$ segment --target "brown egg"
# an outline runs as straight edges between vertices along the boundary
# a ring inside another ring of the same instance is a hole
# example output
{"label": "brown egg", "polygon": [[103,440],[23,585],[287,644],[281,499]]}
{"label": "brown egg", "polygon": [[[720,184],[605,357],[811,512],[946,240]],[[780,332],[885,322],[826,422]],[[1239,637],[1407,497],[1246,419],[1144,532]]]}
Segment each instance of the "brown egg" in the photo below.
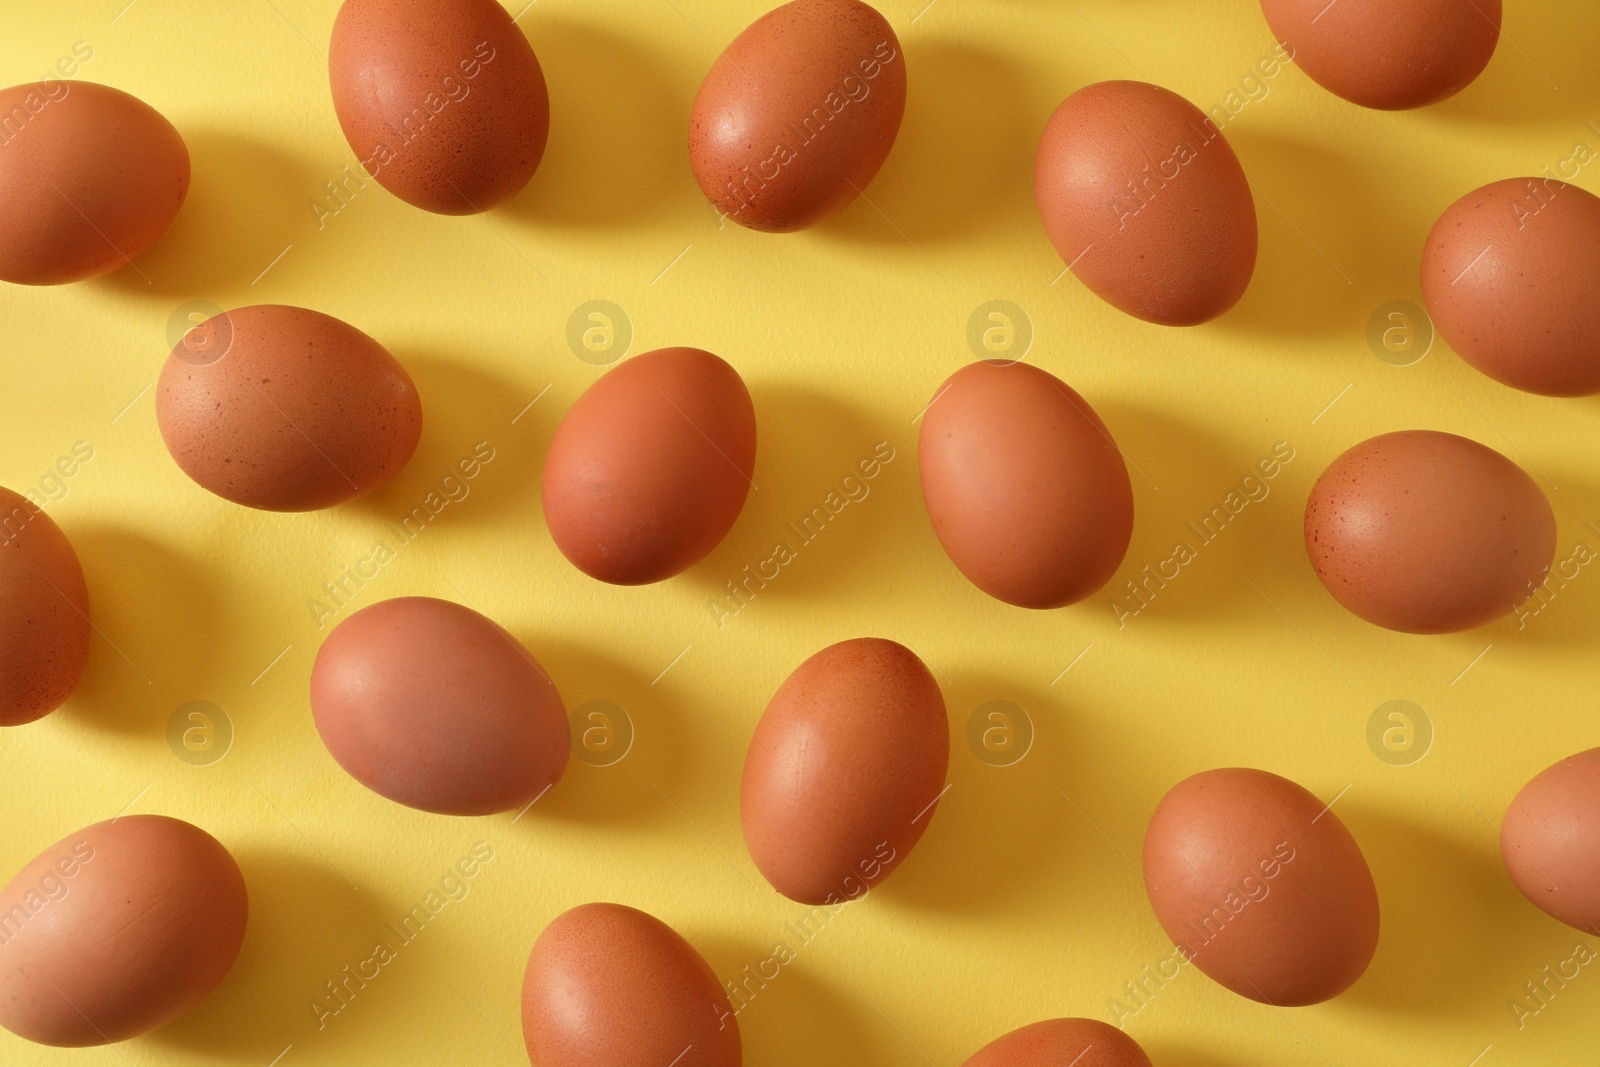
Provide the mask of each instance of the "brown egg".
{"label": "brown egg", "polygon": [[128,815],[91,825],[57,842],[26,865],[0,893],[0,1026],[30,1041],[60,1047],[96,1046],[121,1041],[169,1023],[201,1002],[226,976],[242,947],[248,911],[246,885],[235,860],[215,838],[187,822],[159,815]]}
{"label": "brown egg", "polygon": [[1422,288],[1425,304],[1440,333],[1463,359],[1486,375],[1515,388],[1550,396],[1584,396],[1600,392],[1600,198],[1578,187],[1540,178],[1519,178],[1492,183],[1464,196],[1444,212],[1429,234],[1422,258]]}
{"label": "brown egg", "polygon": [[964,1062],[963,1067],[1151,1067],[1151,1062],[1138,1044],[1119,1029],[1099,1021],[1080,1018],[1063,1018],[1034,1023],[1010,1032],[987,1045]]}
{"label": "brown egg", "polygon": [[89,601],[83,572],[72,546],[57,525],[28,499],[0,486],[0,726],[12,726],[35,721],[63,704],[75,689],[86,667],[91,637]]}
{"label": "brown egg", "polygon": [[1375,951],[1379,929],[1379,904],[1371,874],[1357,843],[1328,805],[1294,782],[1260,770],[1232,768],[1202,772],[1179,783],[1160,802],[1147,831],[1141,857],[1147,892],[1158,921],[1183,954],[1213,980],[1244,997],[1277,1006],[1301,1006],[1325,1001],[1344,991],[1363,974]]}
{"label": "brown egg", "polygon": [[316,727],[330,753],[351,776],[382,796],[420,810],[451,815],[483,815],[523,808],[538,798],[562,776],[570,754],[569,732],[561,697],[545,671],[517,640],[488,618],[456,603],[425,597],[404,597],[383,601],[358,611],[335,627],[318,652],[311,676],[310,700]]}
{"label": "brown egg", "polygon": [[1500,0],[1326,0],[1262,0],[1262,9],[1272,31],[1292,53],[1293,62],[1322,87],[1347,100],[1369,108],[1388,110],[1417,108],[1446,99],[1470,84],[1489,63],[1499,37],[1502,7]]}
{"label": "brown egg", "polygon": [[1103,422],[1081,396],[1049,373],[1024,363],[985,361],[966,366],[944,382],[926,412],[919,432],[918,455],[923,495],[936,534],[955,565],[981,590],[1007,603],[1028,608],[1054,608],[1079,601],[1104,586],[1120,564],[1131,538],[1133,519],[1132,488],[1123,459]]}
{"label": "brown egg", "polygon": [[1244,294],[1256,263],[1258,230],[1250,186],[1234,152],[1214,124],[1188,100],[1161,87],[1131,80],[1091,84],[1068,97],[1053,114],[1042,135],[1035,166],[1035,195],[1045,229],[1064,262],[1089,289],[1119,310],[1155,324],[1182,326],[1204,323],[1228,311]]}
{"label": "brown egg", "polygon": [[[297,307],[262,305],[224,312],[197,327],[174,348],[160,374],[156,404],[161,434],[176,463],[199,485],[226,499],[250,507],[278,511],[308,511],[348,502],[381,488],[397,475],[410,459],[421,436],[422,410],[415,386],[403,367],[376,341],[339,319]],[[192,339],[205,337],[203,349]]]}
{"label": "brown egg", "polygon": [[1360,443],[1333,461],[1314,486],[1305,509],[1304,536],[1311,563],[1324,586],[1347,610],[1376,625],[1407,633],[1446,633],[1477,627],[1512,612],[1542,580],[1554,556],[1556,533],[1552,506],[1534,481],[1508,458],[1476,442],[1447,433],[1421,430],[1385,434]]}
{"label": "brown egg", "polygon": [[738,373],[716,355],[694,348],[666,348],[631,358],[597,380],[568,411],[553,437],[542,473],[543,513],[558,548],[580,571],[619,586],[658,582],[686,570],[716,547],[731,529],[752,486],[756,444],[755,414],[750,396]]}
{"label": "brown egg", "polygon": [[738,1067],[742,1060],[738,1021],[720,982],[697,951],[668,925],[641,911],[618,904],[596,903],[576,907],[555,918],[538,937],[526,967],[522,992],[522,1033],[534,1067]]}
{"label": "brown egg", "polygon": [[1511,803],[1502,822],[1500,840],[1502,857],[1513,881],[1528,899],[1550,916],[1587,933],[1600,934],[1600,748],[1583,751],[1544,770],[1524,786]]}
{"label": "brown egg", "polygon": [[496,0],[344,0],[335,21],[328,56],[333,102],[342,130],[365,170],[394,195],[413,205],[439,214],[464,215],[488,210],[515,195],[529,182],[543,157],[549,128],[549,103],[546,84],[537,57],[510,15]]}
{"label": "brown egg", "polygon": [[173,222],[186,196],[190,181],[190,159],[180,134],[163,116],[140,100],[120,90],[89,82],[49,80],[0,90],[0,280],[29,285],[59,284],[98,276],[120,268],[148,250]]}
{"label": "brown egg", "polygon": [[785,232],[806,229],[834,215],[850,204],[873,179],[893,147],[904,113],[906,94],[905,59],[893,28],[877,10],[858,0],[794,0],[763,15],[730,44],[713,64],[694,101],[689,134],[690,165],[704,194],[726,217],[756,231]]}
{"label": "brown egg", "polygon": [[745,841],[756,866],[777,891],[802,904],[832,904],[859,898],[888,876],[905,858],[931,822],[948,767],[949,739],[945,704],[937,683],[915,654],[893,641],[865,637],[828,646],[801,664],[777,690],[756,727],[744,767],[741,792],[741,817]]}

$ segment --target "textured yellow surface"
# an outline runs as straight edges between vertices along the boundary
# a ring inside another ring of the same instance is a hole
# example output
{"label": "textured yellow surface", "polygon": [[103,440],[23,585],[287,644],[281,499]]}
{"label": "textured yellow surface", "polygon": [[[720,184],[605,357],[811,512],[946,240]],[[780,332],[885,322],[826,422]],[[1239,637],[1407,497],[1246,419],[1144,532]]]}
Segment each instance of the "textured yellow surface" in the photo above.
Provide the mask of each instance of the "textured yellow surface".
{"label": "textured yellow surface", "polygon": [[[1600,1037],[1600,976],[1590,964],[1536,1003],[1523,986],[1595,943],[1528,905],[1502,871],[1494,825],[1519,785],[1551,761],[1600,742],[1593,709],[1600,571],[1573,563],[1537,613],[1456,637],[1411,637],[1378,630],[1343,612],[1316,582],[1299,540],[1300,509],[1318,471],[1352,442],[1399,427],[1450,429],[1502,450],[1538,476],[1559,516],[1559,562],[1600,541],[1600,405],[1525,396],[1480,377],[1440,344],[1414,366],[1390,366],[1368,348],[1367,319],[1388,300],[1418,300],[1417,262],[1427,227],[1454,198],[1485,181],[1552,168],[1595,190],[1600,133],[1600,9],[1578,0],[1509,0],[1505,38],[1483,78],[1459,97],[1422,113],[1374,114],[1330,97],[1293,68],[1240,87],[1275,43],[1249,0],[883,0],[905,46],[911,96],[899,143],[864,201],[814,232],[779,238],[719,225],[689,174],[684,135],[694,91],[711,61],[766,0],[537,0],[520,18],[551,84],[552,136],[542,168],[523,195],[486,218],[435,218],[368,184],[339,205],[323,187],[356,167],[331,110],[323,53],[337,5],[331,0],[5,2],[0,63],[7,84],[34,79],[82,40],[94,51],[77,76],[130,90],[176,123],[194,155],[194,190],[170,234],[132,269],[70,288],[0,290],[5,376],[0,398],[0,484],[40,492],[83,558],[99,632],[83,686],[63,711],[0,736],[0,853],[9,872],[70,830],[128,809],[194,820],[234,850],[250,883],[252,914],[243,954],[220,990],[184,1020],[113,1050],[48,1051],[0,1033],[4,1064],[519,1064],[518,983],[531,941],[560,909],[599,898],[641,906],[677,926],[730,982],[762,967],[782,941],[794,955],[740,1012],[749,1065],[951,1065],[1011,1027],[1060,1014],[1120,1019],[1160,1066],[1585,1063]],[[307,673],[326,626],[358,606],[405,593],[459,598],[501,621],[541,658],[571,707],[600,698],[626,708],[638,736],[615,766],[581,764],[521,819],[432,817],[380,800],[340,771],[318,741],[307,706]],[[1137,1003],[1123,989],[1170,955],[1134,870],[1146,820],[1163,791],[1189,772],[1239,763],[1272,769],[1331,799],[1366,851],[1383,901],[1383,939],[1365,979],[1332,1004],[1282,1012],[1236,998],[1190,968]],[[939,550],[919,501],[913,420],[943,378],[969,359],[968,316],[995,298],[1025,309],[1035,362],[1078,388],[1105,418],[1134,470],[1138,526],[1113,587],[1079,606],[1040,615],[997,604],[966,583]],[[165,355],[168,317],[185,301],[297,303],[342,317],[381,340],[413,371],[428,418],[419,453],[395,484],[364,502],[315,515],[257,514],[190,484],[163,451],[149,388]],[[765,888],[743,848],[736,809],[742,752],[765,701],[790,669],[822,645],[859,634],[897,638],[918,650],[939,676],[951,711],[951,785],[923,841],[898,873],[805,941],[789,928],[804,911]],[[543,528],[538,465],[559,415],[600,372],[568,349],[567,318],[593,298],[625,308],[635,351],[686,343],[720,352],[747,377],[761,422],[757,486],[728,541],[686,576],[646,589],[603,588],[564,563]],[[1122,317],[1061,272],[1032,206],[1032,147],[1053,106],[1087,81],[1154,79],[1210,109],[1238,91],[1226,132],[1257,189],[1261,262],[1245,300],[1216,324],[1178,332]],[[320,1029],[314,1002],[480,840],[494,859]],[[895,458],[736,615],[710,606],[883,440]],[[968,716],[990,699],[1015,702],[1035,724],[1033,748],[1011,767],[982,762],[966,742]],[[1400,767],[1368,747],[1368,717],[1395,698],[1421,706],[1435,735],[1425,759]],[[198,767],[173,755],[168,720],[194,699],[220,706],[236,735],[224,759]],[[1282,441],[1294,457],[1209,545],[1188,529]],[[1183,539],[1196,557],[1120,627],[1112,598]],[[393,554],[342,608],[322,591],[383,540]],[[411,543],[385,525],[462,488]],[[469,483],[443,481],[482,441],[494,456]],[[81,441],[94,452],[68,479],[49,474]]]}

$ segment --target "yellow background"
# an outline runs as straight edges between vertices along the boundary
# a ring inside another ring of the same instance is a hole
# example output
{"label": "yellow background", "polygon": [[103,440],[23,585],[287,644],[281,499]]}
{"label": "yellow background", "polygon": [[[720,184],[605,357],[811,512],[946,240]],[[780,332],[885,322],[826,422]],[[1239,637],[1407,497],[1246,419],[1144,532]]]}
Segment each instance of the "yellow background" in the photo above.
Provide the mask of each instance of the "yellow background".
{"label": "yellow background", "polygon": [[[81,555],[99,631],[83,685],[63,711],[0,737],[0,853],[9,872],[71,830],[126,810],[179,815],[212,831],[238,856],[252,892],[249,935],[221,989],[183,1020],[118,1048],[58,1053],[0,1033],[5,1064],[523,1063],[517,996],[526,953],[548,919],[581,901],[618,899],[667,919],[728,979],[765,959],[802,909],[767,889],[742,846],[736,802],[743,749],[770,693],[806,655],[847,636],[880,635],[910,643],[939,675],[950,709],[953,785],[911,859],[865,902],[842,911],[740,1015],[749,1065],[950,1065],[1009,1028],[1060,1014],[1111,1019],[1107,1001],[1169,951],[1132,867],[1153,805],[1182,776],[1219,765],[1264,766],[1338,802],[1380,885],[1384,934],[1367,976],[1334,1003],[1285,1012],[1241,1000],[1189,968],[1126,1023],[1159,1066],[1580,1063],[1600,1040],[1600,972],[1590,965],[1520,1030],[1506,1002],[1584,938],[1532,908],[1503,873],[1494,824],[1521,783],[1558,758],[1600,743],[1593,707],[1600,573],[1587,567],[1536,616],[1445,638],[1390,634],[1347,615],[1317,584],[1299,538],[1303,499],[1326,462],[1365,436],[1400,428],[1437,427],[1484,441],[1533,471],[1555,504],[1561,549],[1600,544],[1600,406],[1519,394],[1476,374],[1439,343],[1420,364],[1395,368],[1368,350],[1366,320],[1386,300],[1417,299],[1419,248],[1436,215],[1468,189],[1600,147],[1600,8],[1577,0],[1511,0],[1498,54],[1460,97],[1421,112],[1382,115],[1341,102],[1287,68],[1225,130],[1257,189],[1261,261],[1242,304],[1202,329],[1164,330],[1117,314],[1062,271],[1032,204],[1036,135],[1064,95],[1095,79],[1148,77],[1209,109],[1275,44],[1253,2],[1217,0],[882,0],[903,42],[911,88],[902,134],[866,201],[812,232],[778,238],[720,224],[692,181],[685,143],[690,102],[711,61],[767,0],[537,0],[520,19],[547,73],[554,117],[547,156],[528,189],[486,218],[433,217],[370,185],[319,229],[309,203],[354,160],[332,113],[323,54],[337,6],[332,0],[5,0],[0,67],[7,85],[34,79],[81,40],[95,49],[78,76],[134,92],[177,125],[193,154],[194,188],[172,231],[132,269],[84,285],[0,289],[6,372],[0,399],[0,484],[27,491],[81,440],[95,451],[50,509]],[[318,741],[307,707],[307,675],[322,636],[306,603],[485,439],[497,458],[356,601],[418,593],[464,600],[509,627],[549,669],[569,705],[607,698],[630,712],[638,740],[615,767],[572,769],[521,821],[435,817],[387,803],[341,772]],[[1105,418],[1134,471],[1138,524],[1113,587],[1074,608],[1034,614],[985,598],[943,557],[919,501],[913,419],[945,377],[968,360],[967,317],[997,297],[1026,309],[1036,336],[1028,358],[1077,387]],[[316,515],[261,514],[230,505],[188,482],[162,448],[151,394],[173,309],[187,300],[312,306],[370,332],[411,369],[427,410],[422,446],[400,478],[369,500]],[[538,503],[539,464],[559,416],[600,373],[567,348],[567,316],[595,297],[627,309],[637,351],[684,343],[720,352],[749,382],[761,427],[755,491],[727,542],[687,575],[647,589],[608,588],[567,566],[548,538]],[[883,439],[898,456],[821,537],[720,631],[707,602]],[[480,839],[496,851],[470,889],[320,1031],[308,1003]],[[1107,602],[1282,440],[1296,459],[1149,607],[1119,630]],[[1037,725],[1034,749],[1009,768],[982,763],[965,744],[967,716],[991,698],[1017,702]],[[166,732],[174,708],[199,698],[224,708],[237,734],[224,760],[201,768],[175,759]],[[1421,763],[1391,767],[1367,747],[1367,717],[1391,698],[1417,702],[1437,733]],[[1600,190],[1593,162],[1576,183]]]}

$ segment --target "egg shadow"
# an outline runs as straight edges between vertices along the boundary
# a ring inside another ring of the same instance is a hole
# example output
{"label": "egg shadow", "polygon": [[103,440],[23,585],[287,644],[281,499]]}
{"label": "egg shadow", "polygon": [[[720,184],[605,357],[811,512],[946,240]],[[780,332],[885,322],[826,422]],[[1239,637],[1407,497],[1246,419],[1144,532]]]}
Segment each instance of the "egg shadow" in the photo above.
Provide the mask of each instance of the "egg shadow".
{"label": "egg shadow", "polygon": [[1378,887],[1382,931],[1372,964],[1343,998],[1373,1013],[1426,1016],[1467,1026],[1504,1008],[1504,1000],[1543,964],[1531,962],[1529,946],[1538,944],[1541,913],[1526,904],[1505,872],[1491,827],[1483,826],[1485,844],[1476,848],[1448,840],[1403,818],[1351,801],[1340,813],[1361,847]]}
{"label": "egg shadow", "polygon": [[903,122],[887,160],[860,197],[818,231],[825,236],[853,242],[893,245],[955,243],[975,232],[1037,223],[1033,205],[1033,147],[1040,131],[1028,125],[1029,110],[1018,106],[1032,88],[1016,57],[953,39],[905,42],[904,48],[910,83]]}
{"label": "egg shadow", "polygon": [[90,524],[70,530],[71,541],[85,572],[94,631],[87,670],[64,710],[103,729],[130,735],[160,728],[178,700],[232,686],[236,680],[219,675],[218,665],[229,661],[229,633],[248,632],[231,624],[227,595],[214,570],[128,529]]}
{"label": "egg shadow", "polygon": [[1226,133],[1253,187],[1260,243],[1256,268],[1249,287],[1236,307],[1216,321],[1218,329],[1245,334],[1294,337],[1345,336],[1353,342],[1348,351],[1364,338],[1368,316],[1383,301],[1414,292],[1418,287],[1421,247],[1436,213],[1417,203],[1422,194],[1402,188],[1375,189],[1359,162],[1306,139],[1293,139],[1230,128]]}
{"label": "egg shadow", "polygon": [[[996,676],[962,674],[943,687],[952,738],[947,790],[932,813],[921,840],[894,871],[871,891],[881,906],[950,913],[1001,914],[1035,893],[1041,881],[1069,885],[1073,879],[1072,849],[1067,840],[1077,814],[1053,784],[1058,780],[1073,780],[1074,753],[1088,750],[1078,742],[1081,726],[1064,707],[1061,697]],[[979,708],[1000,699],[1021,707],[1034,736],[1022,755],[1007,766],[987,761],[1008,758],[988,730],[999,729],[1020,737],[1021,721],[1007,710],[1005,722],[982,716],[975,749],[971,723]]]}
{"label": "egg shadow", "polygon": [[[685,574],[709,599],[724,603],[738,615],[760,611],[765,601],[804,601],[834,595],[843,584],[840,575],[857,571],[874,549],[895,534],[881,497],[891,475],[904,481],[901,465],[914,466],[914,455],[899,447],[889,464],[878,463],[878,477],[866,479],[858,464],[863,460],[875,461],[874,446],[886,437],[860,408],[832,396],[788,385],[758,385],[751,389],[759,430],[754,482],[738,521],[717,548]],[[786,544],[793,557],[786,563],[769,563],[777,546]],[[727,587],[732,582],[740,599],[734,600]],[[853,477],[854,490],[844,482]]]}
{"label": "egg shadow", "polygon": [[[1487,67],[1473,83],[1451,98],[1417,112],[1419,121],[1470,127],[1493,123],[1525,128],[1531,125],[1572,130],[1576,137],[1600,148],[1580,127],[1598,117],[1588,109],[1600,94],[1600,66],[1594,62],[1593,42],[1600,39],[1600,8],[1593,5],[1507,5],[1500,41]],[[1562,149],[1571,147],[1555,142]]]}
{"label": "egg shadow", "polygon": [[[1224,524],[1206,520],[1235,491],[1247,473],[1259,473],[1255,464],[1273,449],[1265,434],[1258,444],[1241,444],[1226,440],[1206,426],[1177,419],[1168,414],[1114,400],[1098,402],[1095,407],[1127,460],[1134,497],[1134,528],[1129,547],[1115,574],[1102,589],[1076,607],[1094,606],[1127,626],[1171,624],[1215,626],[1221,619],[1243,615],[1246,598],[1253,596],[1242,577],[1258,555],[1249,551],[1276,552],[1279,548],[1265,535],[1260,509],[1281,507],[1283,472],[1267,483],[1268,495],[1259,502],[1251,502]],[[1179,544],[1187,545],[1193,555],[1188,563],[1169,565]],[[1133,582],[1139,595],[1127,591],[1127,582]],[[1110,607],[1115,602],[1132,615]]]}
{"label": "egg shadow", "polygon": [[[287,153],[274,143],[220,129],[204,128],[184,132],[191,159],[192,178],[187,198],[174,223],[148,252],[94,284],[105,284],[135,295],[163,297],[171,300],[208,299],[224,307],[238,306],[254,280],[283,252],[291,237],[315,219],[307,204],[321,193],[322,182],[338,176],[336,172],[320,173],[309,159]],[[293,272],[297,260],[291,250],[272,268],[278,272]]]}
{"label": "egg shadow", "polygon": [[[423,430],[417,449],[403,470],[391,482],[350,505],[375,520],[398,524],[419,509],[430,517],[411,526],[424,531],[436,518],[453,526],[459,523],[484,524],[501,522],[521,514],[534,502],[533,487],[517,476],[520,465],[514,461],[526,450],[527,430],[550,417],[550,409],[534,405],[516,420],[526,388],[464,359],[443,358],[402,349],[394,354],[412,377],[423,405]],[[477,475],[468,479],[466,473],[476,467]]]}
{"label": "egg shadow", "polygon": [[[697,196],[689,166],[687,144],[693,73],[667,67],[663,62],[666,52],[639,46],[639,38],[620,35],[600,26],[561,18],[538,17],[527,26],[550,88],[552,122],[545,155],[528,186],[499,209],[497,215],[540,226],[574,229],[640,226],[659,213],[678,187]],[[682,181],[662,181],[663,175],[682,175]]]}
{"label": "egg shadow", "polygon": [[[896,1063],[891,1042],[900,1040],[868,1003],[847,987],[837,987],[810,974],[808,957],[817,950],[782,926],[774,930],[774,942],[782,941],[794,955],[790,962],[778,966],[776,977],[765,981],[757,971],[763,964],[771,975],[774,944],[739,942],[715,936],[701,936],[685,931],[721,982],[733,982],[737,996],[728,998],[735,1010],[746,1063],[751,1067],[809,1067],[821,1063]],[[802,905],[792,905],[799,916]],[[829,921],[842,922],[843,915]]]}
{"label": "egg shadow", "polygon": [[[573,754],[562,777],[519,823],[534,833],[542,821],[613,826],[646,825],[668,828],[682,820],[656,783],[670,783],[683,777],[702,779],[713,772],[702,759],[711,746],[712,724],[698,721],[669,684],[654,685],[614,658],[546,633],[517,635],[551,677],[561,695],[570,725],[576,711],[595,700],[619,706],[626,719],[619,721],[611,708],[591,708],[572,729]],[[612,748],[623,736],[628,740],[619,757]]]}
{"label": "egg shadow", "polygon": [[1239,1067],[1241,1061],[1233,1059],[1223,1059],[1187,1046],[1174,1046],[1159,1042],[1141,1044],[1154,1067]]}
{"label": "egg shadow", "polygon": [[[324,983],[341,981],[343,969],[370,957],[374,943],[387,936],[384,926],[390,910],[370,892],[355,889],[334,870],[285,854],[249,846],[233,852],[245,877],[249,899],[249,916],[245,940],[236,963],[216,990],[189,1013],[145,1038],[154,1045],[237,1063],[265,1064],[281,1053],[287,1044],[301,1044],[314,1034],[319,1043],[336,1040],[342,1028],[337,1017],[325,1019],[326,1027],[319,1036],[311,1001],[328,997]],[[350,1029],[351,1052],[361,1035]]]}

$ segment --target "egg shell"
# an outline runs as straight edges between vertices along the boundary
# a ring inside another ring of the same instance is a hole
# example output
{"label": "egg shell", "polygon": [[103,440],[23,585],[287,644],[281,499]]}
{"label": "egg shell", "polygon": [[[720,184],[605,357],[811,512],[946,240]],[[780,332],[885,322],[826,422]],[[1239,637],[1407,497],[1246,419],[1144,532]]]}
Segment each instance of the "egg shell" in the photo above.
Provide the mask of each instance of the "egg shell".
{"label": "egg shell", "polygon": [[338,319],[303,308],[261,304],[226,312],[202,323],[176,345],[164,365],[158,381],[156,407],[161,434],[174,460],[197,484],[234,503],[273,511],[308,511],[351,501],[385,486],[408,463],[421,437],[422,411],[416,388],[404,368],[377,341]]}
{"label": "egg shell", "polygon": [[1518,889],[1541,910],[1568,925],[1591,934],[1600,933],[1600,747],[1578,753],[1547,768],[1526,784],[1513,799],[1501,824],[1500,846],[1505,866]]}
{"label": "egg shell", "polygon": [[742,1061],[740,1033],[736,1017],[720,982],[700,954],[671,927],[649,914],[619,904],[595,903],[575,907],[554,919],[539,936],[529,957],[522,988],[522,1027],[527,1050],[533,1067],[737,1067]]}
{"label": "egg shell", "polygon": [[744,766],[740,801],[743,832],[752,859],[769,883],[783,895],[803,904],[833,904],[861,897],[890,874],[906,857],[932,820],[948,767],[949,741],[945,703],[936,681],[914,653],[891,640],[865,637],[833,644],[804,661],[776,691],[755,729]]}
{"label": "egg shell", "polygon": [[1133,527],[1133,493],[1124,460],[1104,423],[1080,395],[1049,373],[1022,362],[984,361],[968,365],[945,381],[926,411],[919,431],[918,458],[923,496],[935,532],[948,555],[965,576],[986,593],[1008,603],[1028,608],[1054,608],[1079,601],[1101,588],[1111,578],[1126,553]]}
{"label": "egg shell", "polygon": [[562,777],[571,751],[563,702],[547,673],[517,640],[491,620],[462,605],[427,597],[403,597],[382,601],[356,612],[337,626],[319,649],[312,671],[310,697],[315,725],[331,755],[353,777],[382,796],[416,809],[449,815],[483,815],[523,808]]}
{"label": "egg shell", "polygon": [[33,722],[62,705],[75,689],[86,667],[91,639],[90,608],[84,575],[73,547],[56,524],[27,498],[0,486],[0,727]]}
{"label": "egg shell", "polygon": [[1293,781],[1260,770],[1235,768],[1206,771],[1180,782],[1161,801],[1148,825],[1141,863],[1152,908],[1169,938],[1203,973],[1239,995],[1277,1006],[1302,1006],[1328,1000],[1351,986],[1364,972],[1375,951],[1379,930],[1379,903],[1370,871],[1356,841],[1327,804]]}
{"label": "egg shell", "polygon": [[589,387],[563,418],[550,444],[542,474],[542,510],[555,543],[568,560],[588,575],[613,584],[636,585],[660,581],[686,570],[717,546],[736,522],[752,483],[756,445],[755,411],[739,373],[717,356],[694,348],[667,348],[641,354],[610,370]]}
{"label": "egg shell", "polygon": [[336,16],[328,54],[333,103],[344,135],[368,174],[401,200],[437,214],[462,215],[485,211],[505,201],[525,187],[541,162],[550,128],[547,85],[535,53],[507,11],[494,0],[345,0]]}
{"label": "egg shell", "polygon": [[1513,611],[1541,583],[1555,554],[1556,528],[1551,504],[1532,478],[1503,455],[1476,442],[1448,433],[1420,430],[1385,434],[1360,443],[1334,459],[1312,489],[1305,510],[1304,533],[1309,558],[1321,582],[1344,607],[1365,620],[1395,631],[1424,634],[1455,632],[1482,625]]}
{"label": "egg shell", "polygon": [[1416,108],[1439,102],[1461,91],[1484,70],[1496,48],[1502,15],[1502,0],[1304,0],[1261,0],[1267,24],[1293,56],[1293,62],[1322,87],[1351,102],[1373,109],[1392,110]]}
{"label": "egg shell", "polygon": [[1213,122],[1188,100],[1160,86],[1134,81],[1108,81],[1090,85],[1070,95],[1052,115],[1041,138],[1035,165],[1035,197],[1046,231],[1062,259],[1089,289],[1122,312],[1153,323],[1176,326],[1197,325],[1222,315],[1240,299],[1249,284],[1257,257],[1258,231],[1251,189],[1237,157]]}
{"label": "egg shell", "polygon": [[1077,1018],[1062,1018],[1034,1023],[1010,1032],[987,1045],[964,1062],[963,1067],[1151,1067],[1151,1062],[1138,1043],[1117,1028],[1096,1020]]}
{"label": "egg shell", "polygon": [[741,33],[715,60],[694,101],[689,132],[690,164],[702,191],[723,215],[749,228],[769,232],[790,232],[813,226],[845,209],[873,179],[893,147],[904,113],[906,97],[905,57],[891,25],[876,9],[858,0],[795,0],[767,13]]}
{"label": "egg shell", "polygon": [[244,878],[229,851],[208,833],[184,821],[159,815],[128,815],[91,825],[55,843],[22,868],[0,893],[0,1026],[35,1043],[65,1047],[102,1045],[124,1040],[168,1023],[192,1009],[222,981],[238,956],[245,935],[248,907]]}
{"label": "egg shell", "polygon": [[1450,206],[1432,228],[1423,251],[1421,279],[1425,307],[1441,335],[1464,360],[1489,377],[1521,390],[1552,396],[1582,396],[1600,393],[1600,198],[1578,187],[1542,178],[1519,178],[1496,182],[1471,192]]}
{"label": "egg shell", "polygon": [[121,90],[89,82],[51,80],[0,89],[0,280],[29,285],[62,284],[102,275],[126,265],[149,249],[174,221],[187,195],[191,174],[188,150],[175,127],[151,106]]}

